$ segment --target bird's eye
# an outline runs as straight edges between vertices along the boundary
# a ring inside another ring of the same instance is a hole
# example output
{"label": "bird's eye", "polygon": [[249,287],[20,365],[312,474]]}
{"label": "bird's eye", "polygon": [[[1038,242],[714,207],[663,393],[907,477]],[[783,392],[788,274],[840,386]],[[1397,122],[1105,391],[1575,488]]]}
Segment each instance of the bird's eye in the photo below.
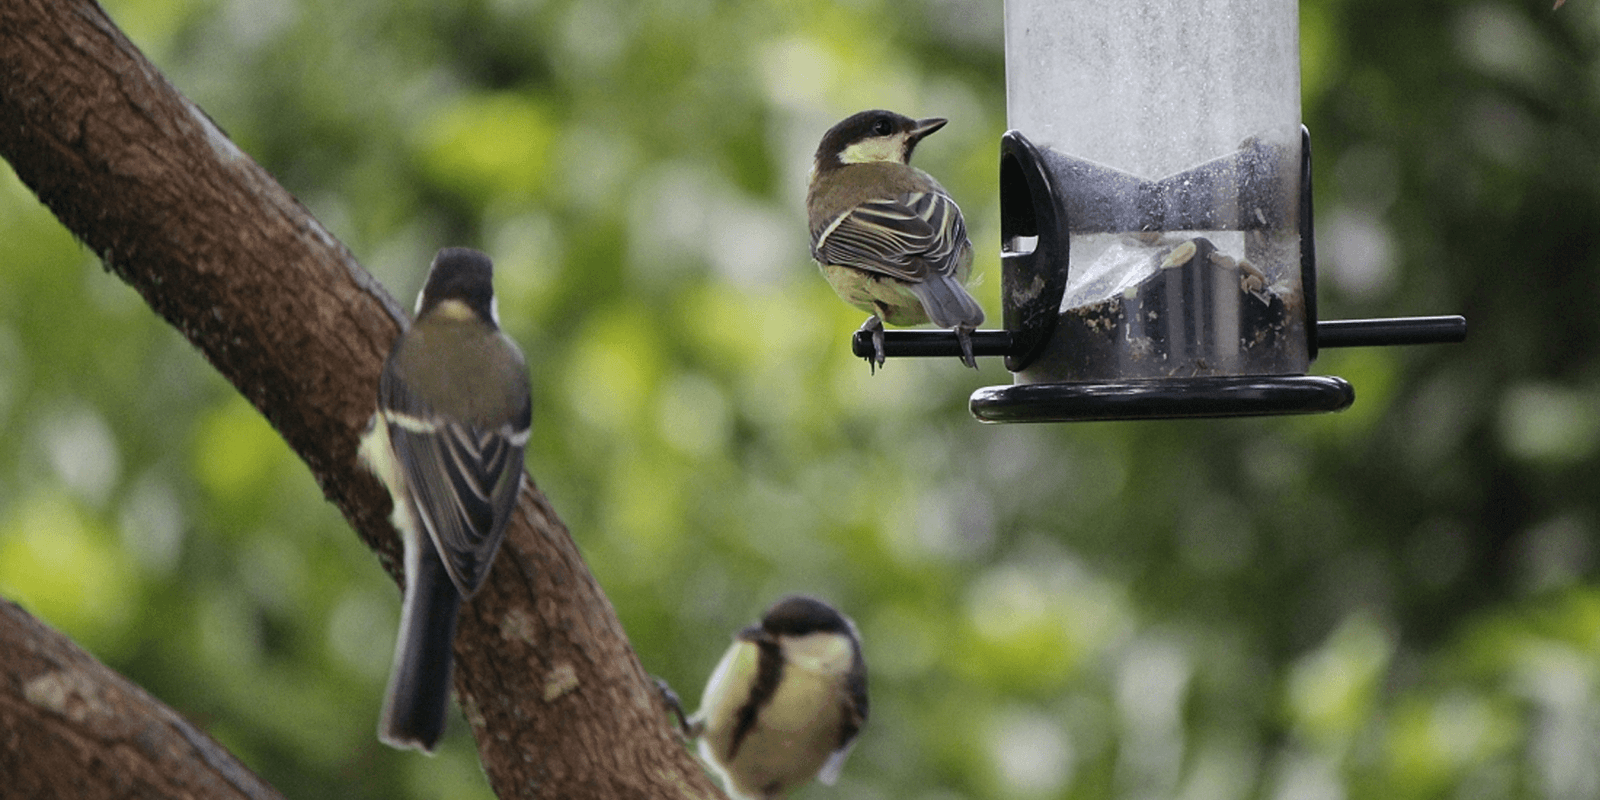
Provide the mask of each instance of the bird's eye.
{"label": "bird's eye", "polygon": [[875,136],[889,136],[893,131],[893,127],[890,121],[885,119],[880,119],[874,125],[872,129]]}

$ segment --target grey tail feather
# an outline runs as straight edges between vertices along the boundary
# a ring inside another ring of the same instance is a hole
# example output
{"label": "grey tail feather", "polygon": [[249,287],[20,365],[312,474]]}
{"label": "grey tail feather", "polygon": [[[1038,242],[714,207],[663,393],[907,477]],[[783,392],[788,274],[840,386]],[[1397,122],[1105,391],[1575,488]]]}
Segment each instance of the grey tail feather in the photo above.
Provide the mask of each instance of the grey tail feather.
{"label": "grey tail feather", "polygon": [[981,307],[971,295],[952,277],[936,273],[928,275],[925,281],[910,284],[909,288],[918,297],[932,322],[940,327],[951,328],[962,326],[975,329],[985,321],[985,315]]}
{"label": "grey tail feather", "polygon": [[379,739],[395,748],[412,748],[431,753],[443,733],[450,701],[452,648],[458,612],[462,599],[429,541],[423,540],[417,569],[407,576],[408,582],[394,662],[379,724]]}

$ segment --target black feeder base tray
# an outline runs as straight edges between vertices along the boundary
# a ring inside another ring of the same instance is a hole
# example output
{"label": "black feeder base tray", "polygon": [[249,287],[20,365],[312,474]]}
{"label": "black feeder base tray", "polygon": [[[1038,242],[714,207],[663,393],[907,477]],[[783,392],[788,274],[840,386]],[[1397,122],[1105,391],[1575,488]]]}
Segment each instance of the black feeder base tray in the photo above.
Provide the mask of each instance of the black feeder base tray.
{"label": "black feeder base tray", "polygon": [[971,413],[980,421],[993,423],[1099,421],[1145,419],[1204,418],[1335,412],[1353,404],[1354,388],[1343,379],[1331,376],[1257,375],[1152,379],[1111,382],[1032,384],[986,387],[972,394],[969,404]]}

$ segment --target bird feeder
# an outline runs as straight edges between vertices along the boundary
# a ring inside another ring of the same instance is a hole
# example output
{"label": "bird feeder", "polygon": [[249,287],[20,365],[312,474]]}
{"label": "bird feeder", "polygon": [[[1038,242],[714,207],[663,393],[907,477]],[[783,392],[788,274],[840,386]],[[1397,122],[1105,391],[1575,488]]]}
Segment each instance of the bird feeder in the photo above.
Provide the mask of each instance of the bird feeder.
{"label": "bird feeder", "polygon": [[[1337,411],[1353,403],[1354,389],[1341,378],[1306,374],[1320,347],[1460,341],[1466,330],[1461,316],[1327,322],[1317,320],[1309,136],[1300,119],[1297,0],[1005,0],[1008,131],[1000,146],[1002,298],[1005,330],[975,332],[975,353],[1004,356],[1015,384],[981,389],[970,398],[974,416],[992,422],[1229,416]],[[953,333],[906,330],[885,338],[887,355],[943,355],[954,351]]]}

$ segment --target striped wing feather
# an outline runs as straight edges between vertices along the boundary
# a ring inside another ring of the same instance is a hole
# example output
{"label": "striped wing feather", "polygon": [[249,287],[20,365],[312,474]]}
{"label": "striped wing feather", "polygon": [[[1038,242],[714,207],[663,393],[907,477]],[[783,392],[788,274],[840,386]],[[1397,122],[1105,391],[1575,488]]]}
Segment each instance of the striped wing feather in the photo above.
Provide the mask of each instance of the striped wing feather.
{"label": "striped wing feather", "polygon": [[508,424],[485,430],[434,415],[424,408],[402,409],[388,405],[406,395],[402,392],[385,392],[385,413],[393,446],[417,508],[417,514],[440,553],[454,584],[468,598],[481,586],[499,546],[520,486],[528,413],[520,414],[520,429]]}
{"label": "striped wing feather", "polygon": [[909,282],[925,280],[929,270],[945,275],[954,274],[960,251],[968,236],[958,207],[948,195],[934,192],[915,192],[893,198],[869,201],[855,207],[822,231],[813,244],[813,256],[821,263],[852,267]]}

